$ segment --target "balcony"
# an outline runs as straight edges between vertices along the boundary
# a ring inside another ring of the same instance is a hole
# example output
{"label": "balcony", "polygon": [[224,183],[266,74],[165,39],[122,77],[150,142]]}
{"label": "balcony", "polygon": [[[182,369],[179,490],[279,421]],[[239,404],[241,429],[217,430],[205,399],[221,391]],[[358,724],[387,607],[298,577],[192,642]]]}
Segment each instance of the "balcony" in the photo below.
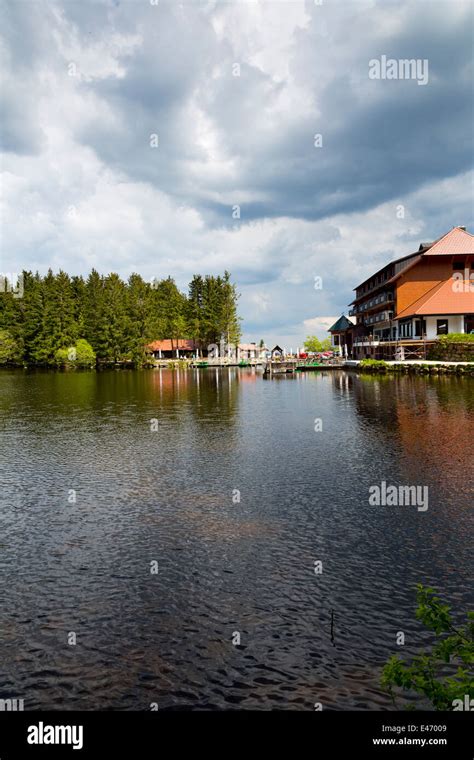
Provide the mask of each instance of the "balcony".
{"label": "balcony", "polygon": [[364,325],[373,325],[381,323],[390,321],[393,317],[393,312],[387,311],[381,311],[364,319]]}
{"label": "balcony", "polygon": [[361,304],[354,306],[349,312],[349,316],[354,316],[358,314],[363,313],[382,304],[392,302],[394,301],[394,297],[393,293],[389,292],[385,292],[378,295],[366,301]]}
{"label": "balcony", "polygon": [[364,337],[360,337],[355,339],[353,343],[354,346],[363,347],[375,347],[379,346],[380,341],[377,339],[375,339],[371,336]]}
{"label": "balcony", "polygon": [[359,299],[367,295],[383,286],[390,279],[394,276],[395,272],[395,267],[393,266],[383,274],[378,276],[377,281],[372,281],[364,288],[358,289],[356,292],[356,298]]}

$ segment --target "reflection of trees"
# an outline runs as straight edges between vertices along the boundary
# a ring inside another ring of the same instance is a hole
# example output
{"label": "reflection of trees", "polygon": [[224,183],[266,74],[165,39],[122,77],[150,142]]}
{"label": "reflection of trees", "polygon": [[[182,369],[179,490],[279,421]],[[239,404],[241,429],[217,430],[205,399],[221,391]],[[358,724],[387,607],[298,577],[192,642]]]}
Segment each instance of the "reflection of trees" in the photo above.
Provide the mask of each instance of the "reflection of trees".
{"label": "reflection of trees", "polygon": [[221,369],[207,368],[192,370],[154,370],[149,372],[131,373],[141,375],[143,382],[142,393],[147,403],[151,403],[158,410],[166,414],[167,419],[178,422],[188,420],[190,415],[194,420],[214,419],[222,426],[231,425],[235,420],[238,409],[237,403],[240,379],[239,371],[234,368],[225,368]]}
{"label": "reflection of trees", "polygon": [[234,368],[190,370],[107,370],[99,372],[15,371],[2,373],[0,403],[4,418],[8,418],[9,412],[20,408],[27,424],[29,420],[38,419],[38,413],[44,411],[37,433],[56,425],[62,417],[81,427],[81,418],[87,417],[89,426],[101,425],[105,422],[116,425],[118,434],[121,424],[133,427],[144,424],[152,417],[164,417],[175,426],[188,425],[190,414],[194,420],[215,419],[221,426],[232,426],[238,412],[238,399],[240,382],[254,380],[256,376]]}
{"label": "reflection of trees", "polygon": [[[196,420],[213,419],[221,426],[230,426],[234,423],[239,409],[238,404],[239,394],[241,390],[241,383],[251,381],[252,373],[248,371],[242,371],[236,368],[209,368],[202,370],[196,370],[188,372],[191,379],[189,386],[190,411]],[[255,372],[253,376],[255,380]]]}

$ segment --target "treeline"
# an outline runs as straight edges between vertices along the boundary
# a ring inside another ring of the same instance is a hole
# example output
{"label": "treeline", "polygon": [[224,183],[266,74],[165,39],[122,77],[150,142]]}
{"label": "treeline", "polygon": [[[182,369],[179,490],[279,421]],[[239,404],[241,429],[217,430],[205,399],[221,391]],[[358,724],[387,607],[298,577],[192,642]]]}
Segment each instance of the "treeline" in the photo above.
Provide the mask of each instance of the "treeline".
{"label": "treeline", "polygon": [[146,362],[145,348],[152,340],[193,338],[201,347],[224,340],[236,344],[240,338],[240,320],[237,314],[238,295],[227,271],[223,276],[193,276],[187,295],[180,291],[172,278],[146,282],[139,274],[132,274],[126,283],[115,272],[104,276],[93,270],[88,277],[70,276],[62,271],[55,275],[50,269],[45,277],[23,271],[21,287],[15,288],[5,283],[0,294],[0,363],[25,363],[29,365],[55,365],[63,363],[71,351],[78,363],[90,364],[95,361],[114,362],[131,361],[140,366]]}

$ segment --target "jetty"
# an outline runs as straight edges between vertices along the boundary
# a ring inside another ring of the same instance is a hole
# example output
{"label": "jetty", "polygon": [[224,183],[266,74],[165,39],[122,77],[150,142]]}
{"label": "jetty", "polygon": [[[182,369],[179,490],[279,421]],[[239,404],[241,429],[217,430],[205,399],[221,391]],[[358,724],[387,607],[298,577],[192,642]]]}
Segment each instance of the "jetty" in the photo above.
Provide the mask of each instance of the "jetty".
{"label": "jetty", "polygon": [[189,367],[194,368],[230,367],[256,367],[265,365],[265,360],[257,358],[239,359],[232,357],[205,357],[207,358],[189,360]]}
{"label": "jetty", "polygon": [[298,372],[315,371],[323,371],[343,368],[344,364],[344,359],[333,359],[330,361],[318,361],[310,359],[300,359],[294,358],[279,360],[268,360],[264,366],[264,375],[268,376],[290,374]]}

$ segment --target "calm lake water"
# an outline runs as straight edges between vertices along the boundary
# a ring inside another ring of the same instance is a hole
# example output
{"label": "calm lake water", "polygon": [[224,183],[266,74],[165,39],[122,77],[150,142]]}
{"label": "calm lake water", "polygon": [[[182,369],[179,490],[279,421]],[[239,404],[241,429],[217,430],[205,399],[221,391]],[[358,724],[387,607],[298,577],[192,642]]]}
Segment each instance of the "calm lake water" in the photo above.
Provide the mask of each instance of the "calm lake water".
{"label": "calm lake water", "polygon": [[[470,379],[365,377],[343,372],[310,373],[267,380],[254,370],[206,369],[183,372],[162,371],[83,373],[33,373],[3,370],[0,374],[1,445],[0,458],[0,698],[25,698],[25,709],[148,709],[154,701],[162,708],[312,709],[316,701],[326,709],[391,709],[379,685],[380,669],[390,653],[413,654],[427,640],[414,616],[414,583],[432,583],[460,613],[471,603],[474,383]],[[369,487],[380,482],[429,486],[429,508],[370,506]],[[396,647],[397,631],[405,631],[406,647]],[[241,633],[240,647],[231,643],[235,631]],[[77,645],[68,645],[68,633],[76,633]],[[323,562],[323,574],[314,574],[317,560]],[[316,418],[322,419],[323,431],[315,432]],[[334,613],[334,642],[331,638],[331,609]],[[150,573],[155,560],[159,573]]]}

